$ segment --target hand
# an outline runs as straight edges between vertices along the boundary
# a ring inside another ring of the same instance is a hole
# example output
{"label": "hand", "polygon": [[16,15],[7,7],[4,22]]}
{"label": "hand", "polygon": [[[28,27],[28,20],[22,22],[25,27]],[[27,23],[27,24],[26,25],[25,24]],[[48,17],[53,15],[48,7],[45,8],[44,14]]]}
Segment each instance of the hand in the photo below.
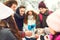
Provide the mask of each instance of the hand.
{"label": "hand", "polygon": [[39,36],[38,34],[37,34],[35,34],[35,38],[37,38],[38,40]]}
{"label": "hand", "polygon": [[25,31],[25,35],[29,37],[32,36],[32,32],[30,31]]}

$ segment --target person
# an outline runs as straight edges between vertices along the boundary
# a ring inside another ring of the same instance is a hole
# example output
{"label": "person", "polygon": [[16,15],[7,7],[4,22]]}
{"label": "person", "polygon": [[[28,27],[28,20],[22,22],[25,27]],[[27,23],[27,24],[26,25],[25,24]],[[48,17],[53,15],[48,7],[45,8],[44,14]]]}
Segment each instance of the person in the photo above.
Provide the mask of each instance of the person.
{"label": "person", "polygon": [[[60,9],[58,9],[50,15],[48,16],[46,21],[48,26],[49,26],[50,34],[49,36],[50,40],[60,40],[60,12],[59,14],[60,10]],[[52,19],[52,20],[51,21],[51,19]]]}
{"label": "person", "polygon": [[[31,35],[31,32],[27,32],[29,31],[25,32],[19,31],[18,27],[17,27],[14,17],[14,15],[15,14],[11,15],[5,19],[4,19],[7,24],[5,26],[8,24],[8,27],[13,34],[17,39],[18,40],[22,40],[22,37],[25,37],[26,34],[27,36]],[[15,0],[12,0],[4,2],[5,5],[9,7],[14,11],[15,11],[17,6],[17,2]],[[27,33],[28,33],[28,34],[27,35]]]}
{"label": "person", "polygon": [[[6,28],[4,28],[5,26],[4,27],[5,23],[4,25],[5,21],[4,23],[3,19],[0,23],[1,23],[0,26],[0,40],[17,40],[17,38],[11,33],[10,29]],[[2,21],[3,21],[3,22],[2,23]],[[3,37],[3,38],[2,39],[2,37]]]}
{"label": "person", "polygon": [[28,10],[26,13],[26,15],[24,19],[24,27],[23,29],[24,31],[28,31],[32,32],[32,36],[28,36],[30,37],[29,39],[26,35],[26,40],[36,40],[35,36],[33,35],[35,35],[36,23],[37,14],[33,11],[32,10]]}
{"label": "person", "polygon": [[[36,28],[44,29],[44,28],[48,28],[48,25],[47,26],[46,19],[48,15],[52,13],[52,11],[48,10],[48,7],[47,8],[45,4],[44,1],[41,1],[38,6],[39,9],[40,11],[40,13],[38,14],[38,17],[37,17],[37,23],[36,24],[37,25]],[[42,37],[41,40],[44,40],[43,38],[44,38],[45,33],[47,33],[47,29],[46,32],[45,32],[45,29],[44,32],[42,32],[41,36]],[[42,30],[43,31],[43,30]]]}
{"label": "person", "polygon": [[53,12],[51,10],[50,12],[43,1],[42,0],[39,4],[38,9],[39,7],[40,13],[38,14],[37,23],[37,28],[43,28],[48,27],[46,23],[46,19],[49,14]]}
{"label": "person", "polygon": [[15,11],[17,7],[18,4],[17,1],[13,0],[14,1],[11,0],[9,1],[4,2],[5,5],[13,9],[13,11]]}
{"label": "person", "polygon": [[[11,32],[10,29],[4,27],[6,27],[6,23],[4,19],[5,19],[14,13],[14,11],[7,7],[7,6],[5,6],[4,4],[0,3],[0,13],[1,15],[0,15],[0,40],[17,40],[16,37]],[[4,14],[4,13],[6,13]],[[4,37],[2,38],[2,37]],[[2,14],[1,13],[2,13]],[[9,14],[8,14],[9,13]]]}
{"label": "person", "polygon": [[[20,36],[19,32],[17,31],[19,31],[16,24],[14,18],[13,20],[13,15],[11,15],[11,16],[5,19],[8,24],[9,27],[7,28],[10,28],[12,33],[16,36],[18,40],[19,39],[20,40],[22,38],[19,38]],[[17,7],[17,2],[15,1],[6,1],[4,4],[9,7],[13,10],[15,10],[15,7]],[[13,25],[12,26],[12,24],[13,24]],[[15,31],[14,32],[14,30],[15,30]],[[16,34],[17,35],[15,35],[15,34]]]}
{"label": "person", "polygon": [[23,23],[25,22],[23,22],[25,15],[25,6],[21,5],[21,6],[17,8],[16,13],[14,16],[15,20],[19,30],[22,31],[23,31]]}

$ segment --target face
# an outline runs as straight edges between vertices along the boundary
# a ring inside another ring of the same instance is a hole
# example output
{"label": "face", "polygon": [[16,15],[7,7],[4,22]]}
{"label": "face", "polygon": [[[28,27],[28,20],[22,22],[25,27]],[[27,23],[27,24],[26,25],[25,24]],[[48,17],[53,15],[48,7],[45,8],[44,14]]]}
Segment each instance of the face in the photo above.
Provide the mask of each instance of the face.
{"label": "face", "polygon": [[29,11],[28,14],[31,15],[32,15],[32,11]]}
{"label": "face", "polygon": [[16,4],[12,4],[11,9],[13,9],[15,12],[17,5]]}
{"label": "face", "polygon": [[25,12],[25,8],[21,8],[19,9],[20,15],[23,15]]}
{"label": "face", "polygon": [[39,9],[42,14],[44,14],[45,13],[47,9],[45,8],[41,8]]}

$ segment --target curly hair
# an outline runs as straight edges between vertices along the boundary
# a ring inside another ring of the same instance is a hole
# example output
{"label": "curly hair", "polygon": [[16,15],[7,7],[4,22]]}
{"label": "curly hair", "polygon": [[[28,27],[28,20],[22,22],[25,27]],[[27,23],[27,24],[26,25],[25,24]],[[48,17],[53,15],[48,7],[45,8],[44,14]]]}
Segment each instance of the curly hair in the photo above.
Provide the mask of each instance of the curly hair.
{"label": "curly hair", "polygon": [[24,23],[27,24],[28,16],[29,14],[27,13],[32,12],[32,14],[35,20],[36,18],[37,20],[37,14],[32,10],[28,11],[27,11],[24,19]]}

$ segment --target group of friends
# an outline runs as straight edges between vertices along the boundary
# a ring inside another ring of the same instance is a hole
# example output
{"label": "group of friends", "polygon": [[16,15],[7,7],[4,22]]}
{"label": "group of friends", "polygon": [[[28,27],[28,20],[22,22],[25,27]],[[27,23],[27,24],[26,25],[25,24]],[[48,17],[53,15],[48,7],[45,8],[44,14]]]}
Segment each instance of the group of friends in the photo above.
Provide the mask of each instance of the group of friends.
{"label": "group of friends", "polygon": [[[39,11],[40,11],[38,15],[35,11],[31,10],[27,10],[27,12],[25,12],[26,8],[25,10],[26,7],[22,5],[21,4],[18,8],[17,5],[18,5],[17,1],[13,0],[8,1],[4,2],[4,5],[7,7],[11,8],[15,13],[14,14],[12,13],[14,15],[12,15],[7,18],[0,20],[0,40],[22,40],[22,38],[25,38],[27,40],[36,40],[40,37],[39,36],[36,30],[37,29],[41,28],[42,29],[47,28],[45,27],[49,28],[50,32],[49,30],[50,34],[49,33],[50,40],[60,40],[60,29],[59,31],[60,26],[59,28],[60,22],[59,23],[60,17],[59,19],[60,15],[60,13],[59,15],[60,10],[58,10],[54,12],[50,11],[44,2],[45,1],[41,1],[38,6]],[[43,35],[41,35],[40,38],[41,40],[45,40]],[[3,8],[2,7],[2,9],[3,9]],[[17,9],[16,10],[16,8],[17,8]],[[3,10],[3,12],[4,12],[4,11]],[[46,34],[45,33],[45,35],[46,35]],[[47,39],[46,38],[46,40],[47,40]]]}

